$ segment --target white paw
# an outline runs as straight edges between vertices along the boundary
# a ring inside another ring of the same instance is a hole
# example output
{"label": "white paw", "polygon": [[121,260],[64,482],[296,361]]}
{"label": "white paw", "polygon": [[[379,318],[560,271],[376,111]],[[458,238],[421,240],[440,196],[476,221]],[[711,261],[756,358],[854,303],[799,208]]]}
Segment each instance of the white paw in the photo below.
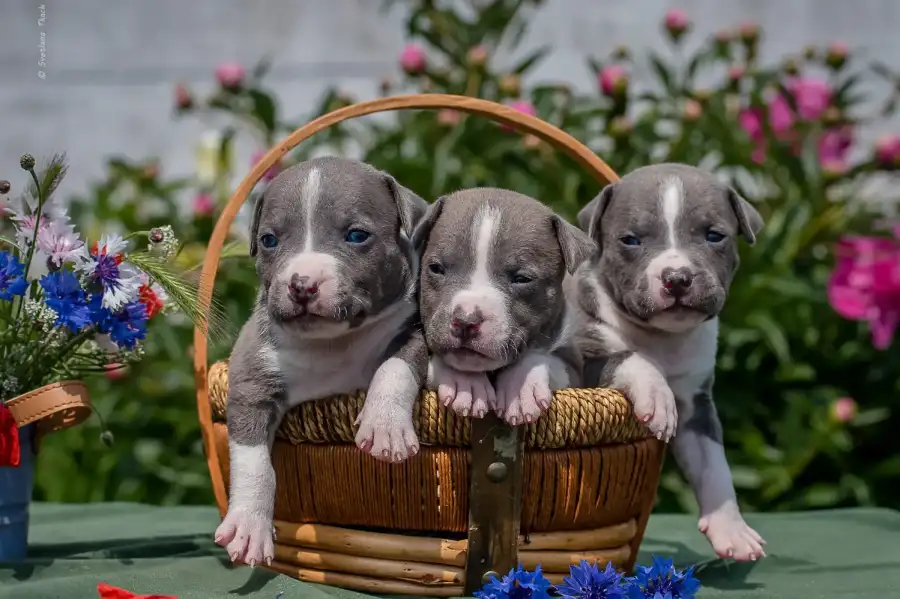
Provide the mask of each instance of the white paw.
{"label": "white paw", "polygon": [[419,385],[406,362],[398,358],[390,358],[376,372],[367,392],[364,406],[355,423],[358,427],[355,442],[360,449],[378,459],[395,463],[401,462],[419,452],[419,444],[412,420],[413,406],[419,394]]}
{"label": "white paw", "polygon": [[657,439],[667,442],[675,435],[677,426],[677,409],[674,395],[665,379],[657,375],[629,382],[627,389],[627,394],[632,403],[635,416],[640,422],[644,423]]}
{"label": "white paw", "polygon": [[513,426],[533,422],[539,418],[542,412],[548,408],[552,398],[550,365],[541,361],[531,360],[526,357],[502,371],[497,375],[497,414]]}
{"label": "white paw", "polygon": [[272,519],[258,511],[245,509],[240,507],[230,508],[223,521],[216,530],[215,537],[215,542],[225,548],[232,562],[244,562],[252,567],[258,564],[265,564],[270,565],[274,557],[274,531]]}
{"label": "white paw", "polygon": [[397,463],[417,454],[419,450],[419,443],[413,424],[411,416],[391,404],[384,405],[379,402],[370,404],[367,397],[366,405],[356,421],[359,427],[355,439],[357,446],[363,451],[378,459]]}
{"label": "white paw", "polygon": [[765,542],[759,534],[746,523],[740,514],[734,511],[722,509],[700,518],[698,526],[701,532],[705,534],[717,555],[723,558],[731,557],[737,561],[754,561],[766,555],[763,549]]}
{"label": "white paw", "polygon": [[433,359],[431,366],[429,378],[429,388],[436,390],[440,402],[446,407],[450,408],[463,417],[481,418],[496,404],[497,400],[494,388],[488,379],[486,374],[482,372],[465,372],[457,370],[445,365],[437,359]]}

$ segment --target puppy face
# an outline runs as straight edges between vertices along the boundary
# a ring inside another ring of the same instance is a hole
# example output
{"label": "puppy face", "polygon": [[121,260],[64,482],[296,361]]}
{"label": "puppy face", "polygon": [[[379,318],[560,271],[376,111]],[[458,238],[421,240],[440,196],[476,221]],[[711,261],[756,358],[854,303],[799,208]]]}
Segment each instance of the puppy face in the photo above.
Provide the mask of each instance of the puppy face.
{"label": "puppy face", "polygon": [[717,315],[723,307],[733,275],[739,264],[737,241],[741,235],[751,244],[764,223],[757,211],[731,189],[701,169],[680,164],[662,164],[637,169],[616,183],[608,186],[579,215],[579,224],[600,245],[600,252],[592,264],[592,273],[617,304],[629,317],[656,329],[672,332],[686,331]]}
{"label": "puppy face", "polygon": [[279,174],[268,186],[256,206],[251,231],[251,256],[256,256],[256,266],[262,285],[261,297],[273,322],[285,329],[305,337],[333,337],[377,317],[386,307],[414,296],[417,264],[410,240],[414,226],[425,213],[427,204],[388,175],[360,162],[334,157],[324,157],[300,163]]}
{"label": "puppy face", "polygon": [[461,191],[436,200],[417,231],[414,240],[417,247],[423,248],[420,285],[420,311],[429,348],[453,368],[466,371],[492,371],[511,363],[528,347],[550,347],[561,330],[564,305],[562,282],[567,271],[571,273],[596,247],[588,237],[532,198],[506,190],[484,188]]}

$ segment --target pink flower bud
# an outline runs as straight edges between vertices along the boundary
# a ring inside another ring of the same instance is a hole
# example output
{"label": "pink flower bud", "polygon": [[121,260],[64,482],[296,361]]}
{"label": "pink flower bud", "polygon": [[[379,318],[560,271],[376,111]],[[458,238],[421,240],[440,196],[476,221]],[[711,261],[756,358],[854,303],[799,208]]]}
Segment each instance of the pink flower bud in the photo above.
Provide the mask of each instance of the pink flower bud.
{"label": "pink flower bud", "polygon": [[[537,114],[535,107],[530,101],[523,99],[519,99],[509,102],[507,105],[514,110],[532,116],[536,116]],[[501,125],[501,129],[505,131],[511,131],[514,129],[507,125]]]}
{"label": "pink flower bud", "polygon": [[211,215],[215,209],[215,202],[211,195],[206,193],[198,193],[193,200],[193,212],[195,217],[205,217]]}
{"label": "pink flower bud", "polygon": [[181,110],[186,110],[192,108],[194,101],[192,95],[185,84],[178,84],[175,88],[175,103],[177,108]]}
{"label": "pink flower bud", "polygon": [[444,126],[452,127],[460,123],[462,116],[459,111],[451,109],[442,109],[438,111],[437,118],[438,123]]}
{"label": "pink flower bud", "polygon": [[[281,170],[281,166],[280,162],[275,162],[277,163],[267,170],[262,179],[264,181],[270,181],[276,177]],[[263,157],[268,152],[265,150],[256,150],[251,158],[251,167],[255,166]]]}
{"label": "pink flower bud", "polygon": [[620,96],[627,90],[628,82],[628,77],[626,69],[620,65],[609,65],[601,69],[598,77],[599,83],[602,93],[608,96]]}
{"label": "pink flower bud", "polygon": [[900,166],[900,135],[895,134],[881,137],[875,142],[875,157],[878,163],[883,167],[892,169]]}
{"label": "pink flower bud", "polygon": [[424,71],[426,66],[426,57],[423,47],[412,43],[405,46],[400,55],[399,62],[402,69],[407,73],[413,75],[418,74]]}
{"label": "pink flower bud", "polygon": [[738,34],[742,41],[746,44],[752,44],[759,40],[760,28],[758,24],[754,22],[748,21],[739,25]]}
{"label": "pink flower bud", "polygon": [[698,101],[691,99],[685,101],[683,112],[684,121],[691,122],[697,121],[703,114],[703,107]]}
{"label": "pink flower bud", "polygon": [[234,91],[242,86],[245,76],[245,69],[241,64],[234,62],[221,63],[216,69],[215,76],[222,88]]}
{"label": "pink flower bud", "polygon": [[858,412],[858,404],[853,398],[847,397],[841,397],[833,402],[831,406],[831,416],[834,421],[840,423],[848,423],[855,419]]}
{"label": "pink flower bud", "polygon": [[104,366],[104,374],[108,381],[114,382],[121,380],[127,376],[128,367],[118,363],[111,363]]}
{"label": "pink flower bud", "polygon": [[691,24],[685,11],[677,9],[672,9],[665,14],[664,25],[673,40],[677,41],[689,28]]}
{"label": "pink flower bud", "polygon": [[743,78],[745,74],[745,70],[742,66],[738,65],[734,65],[728,68],[728,77],[732,82],[736,82]]}
{"label": "pink flower bud", "polygon": [[468,53],[467,58],[469,64],[476,67],[482,66],[486,63],[488,56],[488,50],[486,46],[482,45],[478,45],[471,48]]}
{"label": "pink flower bud", "polygon": [[834,69],[839,69],[845,65],[849,54],[849,52],[847,44],[842,42],[833,42],[826,48],[825,62],[828,66]]}

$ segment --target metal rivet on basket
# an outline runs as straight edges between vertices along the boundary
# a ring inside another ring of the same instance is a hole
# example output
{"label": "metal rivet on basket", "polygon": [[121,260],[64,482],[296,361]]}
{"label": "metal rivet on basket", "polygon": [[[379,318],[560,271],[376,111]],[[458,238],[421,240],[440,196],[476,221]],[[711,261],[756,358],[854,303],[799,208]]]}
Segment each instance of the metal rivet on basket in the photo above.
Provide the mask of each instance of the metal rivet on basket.
{"label": "metal rivet on basket", "polygon": [[506,464],[498,461],[490,464],[487,469],[487,477],[491,482],[498,483],[502,482],[507,478],[508,468]]}
{"label": "metal rivet on basket", "polygon": [[498,573],[496,571],[490,570],[483,574],[482,579],[482,583],[485,584],[491,583],[492,577],[500,578]]}

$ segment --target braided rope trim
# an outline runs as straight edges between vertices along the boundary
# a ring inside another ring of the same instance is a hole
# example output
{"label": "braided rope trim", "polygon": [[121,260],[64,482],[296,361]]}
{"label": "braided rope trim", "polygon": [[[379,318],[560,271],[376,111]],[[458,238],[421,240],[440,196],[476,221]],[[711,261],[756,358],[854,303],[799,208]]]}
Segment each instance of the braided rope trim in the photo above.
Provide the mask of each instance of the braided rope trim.
{"label": "braided rope trim", "polygon": [[[610,389],[564,389],[555,392],[550,408],[539,420],[525,427],[525,446],[530,449],[554,449],[628,443],[651,436],[649,431],[634,419],[630,404],[620,392]],[[304,403],[287,413],[276,435],[296,445],[307,443],[353,443],[355,436],[355,421],[363,406],[366,393],[360,392]],[[469,446],[469,421],[441,405],[433,391],[423,391],[419,401],[415,404],[413,420],[421,444],[462,447]],[[213,419],[220,422],[225,422],[228,387],[228,365],[225,360],[211,366],[208,376],[209,394]]]}

